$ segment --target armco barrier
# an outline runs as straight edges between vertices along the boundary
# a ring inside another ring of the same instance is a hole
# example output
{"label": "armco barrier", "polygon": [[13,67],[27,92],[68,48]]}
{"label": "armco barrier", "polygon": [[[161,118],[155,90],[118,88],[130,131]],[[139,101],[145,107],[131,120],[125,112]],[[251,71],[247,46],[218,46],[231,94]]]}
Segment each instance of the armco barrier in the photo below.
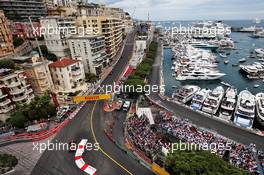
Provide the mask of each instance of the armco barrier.
{"label": "armco barrier", "polygon": [[83,161],[83,155],[86,145],[86,144],[88,140],[86,139],[82,139],[80,143],[78,145],[78,149],[76,150],[75,157],[75,162],[78,168],[85,172],[86,173],[90,175],[95,175],[97,170],[93,167],[89,165]]}

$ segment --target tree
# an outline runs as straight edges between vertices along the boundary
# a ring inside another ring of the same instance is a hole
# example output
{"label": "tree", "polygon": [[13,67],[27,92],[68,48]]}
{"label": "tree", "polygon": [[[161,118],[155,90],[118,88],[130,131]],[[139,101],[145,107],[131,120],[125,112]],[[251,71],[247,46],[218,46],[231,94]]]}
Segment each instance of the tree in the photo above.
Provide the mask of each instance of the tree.
{"label": "tree", "polygon": [[[47,58],[47,60],[53,61],[57,61],[57,56],[54,54],[48,51],[47,46],[45,45],[40,45],[40,49],[43,55],[43,57]],[[38,48],[33,49],[38,52],[39,52]]]}
{"label": "tree", "polygon": [[0,67],[2,68],[11,69],[15,69],[15,65],[14,61],[13,61],[9,59],[2,59],[4,60],[0,60]]}
{"label": "tree", "polygon": [[19,128],[24,128],[24,124],[27,120],[25,116],[24,116],[22,112],[16,112],[12,114],[11,113],[11,117],[9,121],[12,126]]}
{"label": "tree", "polygon": [[233,166],[218,156],[209,152],[210,151],[192,150],[188,150],[184,151],[182,150],[178,150],[168,154],[165,161],[165,169],[172,175],[206,175],[204,174],[211,175],[223,175],[221,174],[228,175],[245,175],[248,173],[247,172],[234,166]]}
{"label": "tree", "polygon": [[16,157],[12,155],[6,154],[0,154],[0,167],[4,168],[9,167],[15,167],[13,166],[17,165],[18,161]]}
{"label": "tree", "polygon": [[16,111],[11,115],[10,124],[19,128],[23,128],[24,127],[24,123],[28,121],[32,121],[51,117],[55,115],[56,113],[56,109],[54,105],[50,102],[51,99],[47,91],[45,94],[39,97],[36,97],[30,104],[20,105],[18,106]]}
{"label": "tree", "polygon": [[13,44],[15,48],[23,44],[24,43],[24,39],[18,37],[14,37],[13,40]]}
{"label": "tree", "polygon": [[92,73],[86,73],[85,76],[86,81],[90,83],[96,83],[99,79],[100,78],[96,75]]}

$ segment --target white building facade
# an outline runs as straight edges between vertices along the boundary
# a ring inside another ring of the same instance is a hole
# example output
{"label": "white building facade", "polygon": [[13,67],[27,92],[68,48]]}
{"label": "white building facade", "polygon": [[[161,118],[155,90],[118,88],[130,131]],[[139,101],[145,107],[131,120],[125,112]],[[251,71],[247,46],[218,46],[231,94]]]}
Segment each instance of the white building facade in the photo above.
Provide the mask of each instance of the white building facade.
{"label": "white building facade", "polygon": [[74,60],[75,59],[81,60],[84,66],[85,73],[92,73],[96,75],[100,75],[105,67],[108,65],[109,61],[106,52],[105,45],[105,41],[103,36],[79,36],[75,35],[77,36],[71,36],[68,40],[68,44],[70,48],[71,56]]}
{"label": "white building facade", "polygon": [[68,45],[67,40],[68,37],[71,36],[72,32],[76,31],[75,22],[75,18],[73,17],[68,17],[48,16],[50,17],[41,18],[40,22],[41,24],[41,31],[44,35],[45,44],[50,52],[55,54],[58,57],[64,57],[69,55],[70,54]]}
{"label": "white building facade", "polygon": [[85,82],[85,75],[83,65],[81,61],[68,58],[64,58],[60,60],[49,64],[49,67],[53,81],[54,87],[54,91],[56,92],[69,93],[73,93],[77,91],[82,91],[87,90],[87,85]]}

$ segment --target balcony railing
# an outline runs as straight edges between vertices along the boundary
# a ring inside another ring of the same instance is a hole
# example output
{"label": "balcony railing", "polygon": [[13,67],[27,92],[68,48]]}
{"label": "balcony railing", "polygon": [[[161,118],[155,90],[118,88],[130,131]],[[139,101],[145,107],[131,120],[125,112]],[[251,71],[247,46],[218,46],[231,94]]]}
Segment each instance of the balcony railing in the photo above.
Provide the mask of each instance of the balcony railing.
{"label": "balcony railing", "polygon": [[10,88],[19,86],[21,84],[18,80],[17,82],[12,82],[6,86]]}
{"label": "balcony railing", "polygon": [[7,113],[14,109],[14,107],[13,106],[9,106],[3,109],[0,109],[0,113]]}
{"label": "balcony railing", "polygon": [[13,102],[14,101],[16,102],[21,101],[27,98],[27,95],[25,93],[24,95],[17,97],[14,96],[13,98]]}
{"label": "balcony railing", "polygon": [[11,93],[9,94],[14,95],[19,94],[25,92],[25,89],[17,89],[9,92]]}
{"label": "balcony railing", "polygon": [[72,76],[77,76],[81,75],[81,69],[75,69],[77,70],[72,70]]}
{"label": "balcony railing", "polygon": [[5,106],[11,103],[11,100],[9,99],[4,100],[6,101],[0,102],[0,106]]}
{"label": "balcony railing", "polygon": [[7,97],[7,94],[1,94],[0,97],[0,99]]}
{"label": "balcony railing", "polygon": [[27,89],[26,93],[29,94],[33,92],[34,91],[30,88],[31,89]]}

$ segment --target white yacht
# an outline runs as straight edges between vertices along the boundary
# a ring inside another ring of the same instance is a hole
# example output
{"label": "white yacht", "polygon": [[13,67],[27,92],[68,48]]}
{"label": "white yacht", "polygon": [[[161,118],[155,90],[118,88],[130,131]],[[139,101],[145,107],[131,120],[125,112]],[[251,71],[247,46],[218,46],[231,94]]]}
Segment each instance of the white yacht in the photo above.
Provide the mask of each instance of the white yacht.
{"label": "white yacht", "polygon": [[186,70],[181,72],[176,78],[176,80],[213,80],[218,79],[224,76],[225,76],[225,74],[215,70],[204,68],[197,68],[195,69],[190,71]]}
{"label": "white yacht", "polygon": [[179,101],[183,103],[186,103],[192,99],[195,93],[197,93],[200,89],[200,87],[199,86],[187,85],[185,86],[183,86],[175,91],[172,95],[172,97],[175,101]]}
{"label": "white yacht", "polygon": [[216,114],[217,111],[221,103],[222,99],[224,95],[224,88],[221,86],[219,86],[214,89],[214,90],[210,92],[204,102],[202,109],[202,111],[212,114]]}
{"label": "white yacht", "polygon": [[235,111],[234,118],[234,123],[239,126],[241,126],[247,128],[252,128],[253,122],[254,122],[255,112],[255,96],[251,94],[252,93],[247,90],[243,90],[245,91],[241,91],[238,96],[238,99]]}
{"label": "white yacht", "polygon": [[221,104],[220,112],[219,117],[224,119],[226,120],[230,120],[233,115],[235,109],[237,93],[237,89],[232,87],[229,87],[226,91],[226,93]]}
{"label": "white yacht", "polygon": [[201,110],[203,104],[206,98],[211,90],[207,89],[203,89],[199,91],[194,95],[194,96],[191,103],[191,108],[194,110]]}
{"label": "white yacht", "polygon": [[255,50],[255,51],[258,57],[264,57],[264,49],[260,48],[256,49]]}
{"label": "white yacht", "polygon": [[258,123],[264,127],[264,93],[258,93],[256,96],[256,106],[257,114],[256,118]]}

